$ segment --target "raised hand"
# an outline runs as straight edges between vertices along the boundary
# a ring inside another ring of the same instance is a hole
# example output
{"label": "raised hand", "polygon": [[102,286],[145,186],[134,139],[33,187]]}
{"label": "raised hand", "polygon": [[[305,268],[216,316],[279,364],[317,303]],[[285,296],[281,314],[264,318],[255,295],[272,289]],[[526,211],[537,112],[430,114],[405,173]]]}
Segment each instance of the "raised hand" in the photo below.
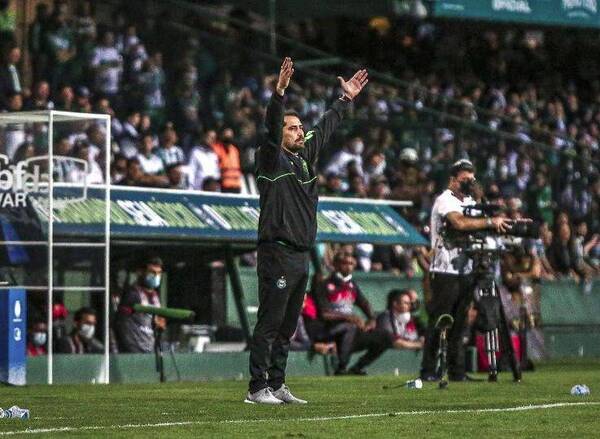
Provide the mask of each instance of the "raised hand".
{"label": "raised hand", "polygon": [[281,66],[277,84],[276,87],[276,92],[281,96],[283,96],[285,90],[289,85],[290,80],[294,72],[293,63],[290,57],[286,57],[283,61]]}
{"label": "raised hand", "polygon": [[359,94],[364,87],[368,82],[368,73],[366,69],[363,69],[356,72],[353,77],[346,81],[341,77],[336,78],[340,81],[340,85],[344,93],[344,97],[351,100]]}

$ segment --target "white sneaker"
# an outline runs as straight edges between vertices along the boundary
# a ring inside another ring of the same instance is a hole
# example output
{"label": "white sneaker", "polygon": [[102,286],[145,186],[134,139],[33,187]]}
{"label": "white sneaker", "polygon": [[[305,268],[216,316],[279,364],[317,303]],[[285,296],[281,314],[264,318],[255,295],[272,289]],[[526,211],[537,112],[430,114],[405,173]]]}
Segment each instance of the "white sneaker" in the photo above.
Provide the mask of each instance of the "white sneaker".
{"label": "white sneaker", "polygon": [[254,404],[273,404],[271,405],[279,404],[283,404],[284,402],[272,395],[270,388],[265,388],[253,393],[248,392],[246,399],[244,401],[245,403]]}
{"label": "white sneaker", "polygon": [[272,395],[276,398],[287,404],[307,404],[307,401],[298,398],[293,395],[287,386],[284,384],[277,390],[272,392]]}

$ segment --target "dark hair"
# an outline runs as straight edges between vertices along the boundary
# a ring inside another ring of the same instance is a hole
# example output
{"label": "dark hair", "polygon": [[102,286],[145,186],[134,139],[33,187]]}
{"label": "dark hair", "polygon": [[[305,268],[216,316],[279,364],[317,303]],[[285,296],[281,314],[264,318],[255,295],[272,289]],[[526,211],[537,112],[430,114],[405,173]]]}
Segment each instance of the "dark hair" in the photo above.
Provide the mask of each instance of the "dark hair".
{"label": "dark hair", "polygon": [[475,172],[475,169],[471,161],[470,161],[466,159],[461,159],[454,163],[450,169],[450,175],[454,177],[457,177],[459,173],[464,171],[471,172]]}
{"label": "dark hair", "polygon": [[162,267],[163,266],[163,262],[161,258],[155,255],[151,255],[144,259],[143,268],[147,267],[149,265],[157,265]]}
{"label": "dark hair", "polygon": [[[296,117],[300,120],[301,120],[300,116],[298,112],[294,110],[286,110],[284,113],[284,119],[286,115],[287,116],[292,116]],[[285,121],[284,124],[285,126]]]}
{"label": "dark hair", "polygon": [[87,314],[96,316],[96,312],[93,308],[89,307],[83,307],[79,309],[75,313],[74,317],[74,321],[78,322],[81,321],[82,317]]}
{"label": "dark hair", "polygon": [[409,289],[392,289],[394,290],[390,290],[387,296],[387,310],[391,310],[394,302],[404,295],[406,295],[410,297]]}

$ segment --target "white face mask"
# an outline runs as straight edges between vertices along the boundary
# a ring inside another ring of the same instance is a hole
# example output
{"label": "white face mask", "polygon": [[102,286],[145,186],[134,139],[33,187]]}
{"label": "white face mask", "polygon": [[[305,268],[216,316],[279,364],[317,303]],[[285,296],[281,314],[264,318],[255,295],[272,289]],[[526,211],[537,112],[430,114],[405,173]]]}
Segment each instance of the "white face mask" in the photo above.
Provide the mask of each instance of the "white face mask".
{"label": "white face mask", "polygon": [[352,274],[348,274],[347,276],[343,276],[341,273],[337,272],[336,271],[336,276],[341,280],[344,282],[349,282],[352,278]]}
{"label": "white face mask", "polygon": [[411,313],[409,312],[405,312],[396,315],[396,319],[402,324],[404,325],[408,323],[410,321],[411,317]]}
{"label": "white face mask", "polygon": [[93,338],[95,333],[95,326],[90,324],[82,324],[79,330],[79,335],[84,339],[89,340]]}
{"label": "white face mask", "polygon": [[32,341],[34,345],[39,346],[43,346],[46,344],[47,338],[47,334],[44,332],[34,332],[32,337]]}

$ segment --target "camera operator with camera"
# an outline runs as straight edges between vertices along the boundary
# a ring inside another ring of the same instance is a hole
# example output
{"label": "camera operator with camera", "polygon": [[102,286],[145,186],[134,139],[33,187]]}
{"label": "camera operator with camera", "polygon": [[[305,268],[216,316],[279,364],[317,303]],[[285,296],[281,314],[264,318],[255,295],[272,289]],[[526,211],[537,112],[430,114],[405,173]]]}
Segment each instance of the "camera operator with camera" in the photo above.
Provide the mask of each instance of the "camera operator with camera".
{"label": "camera operator with camera", "polygon": [[421,379],[428,381],[440,380],[436,368],[436,360],[439,342],[439,331],[435,326],[440,316],[447,313],[455,320],[448,337],[448,376],[451,381],[466,381],[470,379],[465,373],[465,353],[461,337],[466,318],[467,310],[473,299],[474,279],[472,274],[473,262],[467,252],[456,243],[448,242],[443,232],[445,228],[458,232],[465,232],[490,229],[500,234],[508,232],[511,228],[511,220],[504,217],[473,218],[464,215],[464,207],[476,205],[471,195],[475,182],[475,168],[469,160],[460,160],[452,165],[447,189],[436,199],[432,209],[431,222],[431,242],[433,253],[430,269],[431,299],[427,306],[429,321],[426,333],[421,372]]}

